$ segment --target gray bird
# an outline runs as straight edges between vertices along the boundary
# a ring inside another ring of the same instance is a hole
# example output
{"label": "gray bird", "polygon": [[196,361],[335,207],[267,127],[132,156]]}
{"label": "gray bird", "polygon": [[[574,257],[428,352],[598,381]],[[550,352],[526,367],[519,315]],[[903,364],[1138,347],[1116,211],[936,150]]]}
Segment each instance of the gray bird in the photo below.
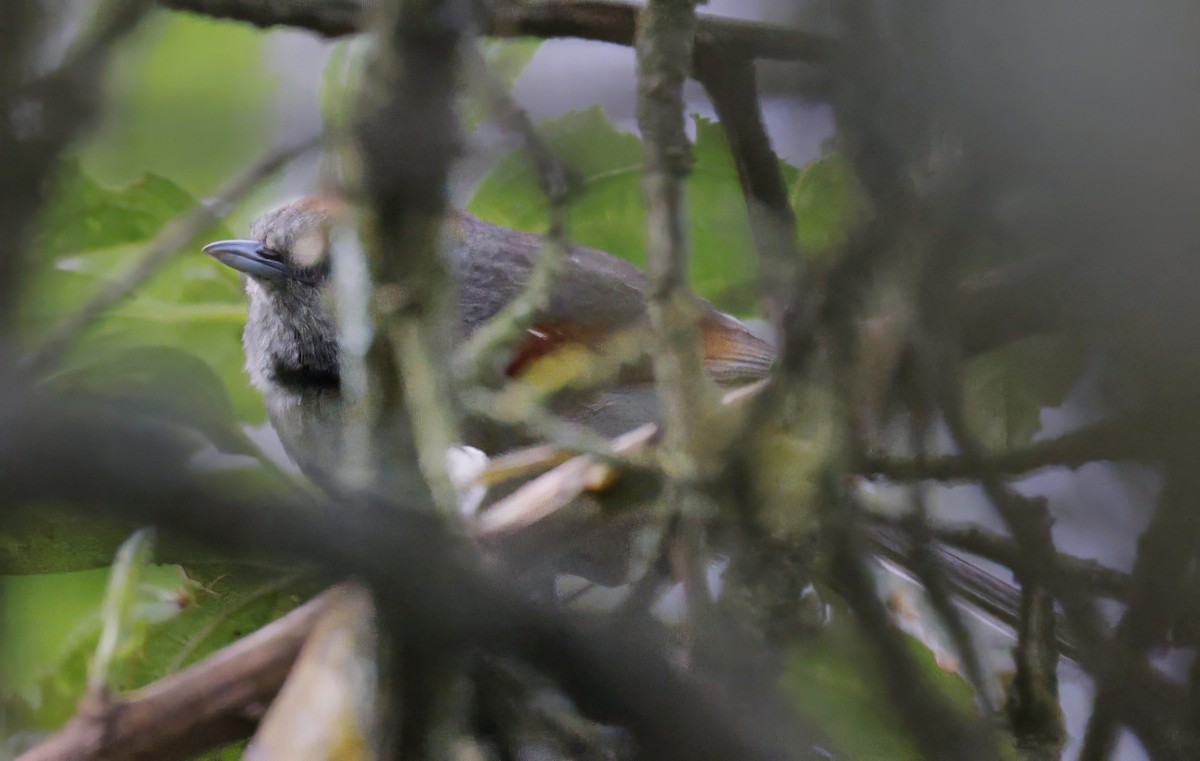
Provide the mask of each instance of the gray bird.
{"label": "gray bird", "polygon": [[[337,468],[342,461],[339,355],[330,284],[330,240],[343,203],[333,199],[305,199],[264,214],[252,224],[252,239],[212,242],[203,251],[247,276],[249,315],[243,337],[250,380],[264,395],[268,414],[288,453],[310,478],[333,492],[338,490]],[[579,347],[597,348],[606,338],[647,322],[644,274],[635,267],[602,251],[574,246],[547,307],[534,321],[506,367],[510,375],[522,378],[546,358],[578,356]],[[469,336],[520,292],[544,243],[541,237],[490,224],[459,212],[448,222],[447,266],[456,285],[462,338]],[[769,372],[775,353],[771,345],[754,336],[743,324],[700,301],[703,316],[700,323],[706,369],[718,383],[736,385],[762,378]],[[564,415],[587,424],[606,435],[616,435],[658,417],[651,376],[644,363],[621,376],[619,383],[599,396],[563,409]],[[591,530],[587,539],[571,538],[571,527],[551,529],[555,539],[567,545],[552,561],[555,570],[575,573],[602,583],[620,582],[628,535],[625,525]],[[966,563],[966,570],[955,574],[977,606],[1004,620],[1013,620],[1016,591],[1000,589],[990,576]],[[401,466],[414,461],[408,442],[398,441],[393,451],[379,453],[378,465],[392,473],[388,488],[401,489],[416,473]],[[885,556],[897,558],[892,539],[883,536],[876,543]],[[490,454],[497,452],[484,441],[472,441]]]}
{"label": "gray bird", "polygon": [[[333,492],[339,489],[338,468],[343,461],[338,337],[335,319],[330,259],[331,237],[343,204],[336,199],[310,198],[268,212],[252,223],[252,239],[219,241],[203,247],[204,252],[246,275],[249,313],[243,339],[250,382],[263,393],[268,414],[288,454],[311,479]],[[644,274],[636,267],[605,252],[573,245],[546,308],[538,314],[505,368],[510,377],[527,377],[552,358],[570,364],[582,348],[596,352],[615,336],[632,334],[647,321]],[[460,337],[467,338],[521,292],[544,242],[539,236],[490,224],[464,213],[454,213],[447,223],[446,265],[456,287]],[[734,385],[763,378],[771,367],[775,349],[733,318],[698,300],[702,315],[700,328],[707,371],[721,384]],[[605,435],[617,435],[659,417],[649,366],[644,361],[622,372],[616,385],[584,399],[572,399],[558,410]],[[385,489],[403,489],[415,475],[410,442],[398,434],[392,451],[377,452],[376,466],[386,472]],[[496,455],[498,447],[495,437],[481,436],[467,442]]]}
{"label": "gray bird", "polygon": [[[220,241],[204,246],[204,252],[246,275],[249,313],[243,339],[250,382],[263,393],[270,418],[290,455],[304,471],[322,483],[333,460],[316,453],[316,442],[328,440],[329,425],[336,422],[340,404],[339,351],[330,281],[330,237],[342,204],[334,199],[304,199],[261,216],[252,224],[252,239]],[[645,275],[630,263],[598,250],[574,246],[554,287],[547,308],[538,314],[505,369],[510,376],[521,376],[539,361],[551,356],[569,358],[572,349],[601,347],[607,338],[646,323]],[[544,240],[538,236],[487,223],[460,212],[450,220],[447,265],[457,289],[461,337],[468,337],[517,295],[526,282]],[[771,366],[775,350],[736,320],[701,301],[704,312],[700,325],[706,368],[722,384],[734,385],[764,378]],[[606,435],[615,435],[657,418],[650,377],[644,366],[622,374],[619,384],[600,397],[565,413]]]}

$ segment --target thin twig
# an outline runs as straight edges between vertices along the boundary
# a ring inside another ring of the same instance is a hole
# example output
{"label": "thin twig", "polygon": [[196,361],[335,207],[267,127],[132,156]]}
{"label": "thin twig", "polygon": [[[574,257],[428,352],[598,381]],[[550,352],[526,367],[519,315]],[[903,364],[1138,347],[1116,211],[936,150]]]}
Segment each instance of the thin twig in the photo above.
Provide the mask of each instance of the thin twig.
{"label": "thin twig", "polygon": [[200,204],[170,221],[146,247],[140,259],[120,277],[106,282],[97,294],[76,311],[69,315],[34,349],[24,359],[25,368],[35,374],[43,373],[52,367],[80,334],[106,311],[130,294],[149,279],[176,254],[200,234],[214,226],[228,213],[231,207],[253,190],[263,181],[298,157],[322,144],[322,136],[314,136],[299,142],[276,148],[246,170],[232,178],[209,202]]}
{"label": "thin twig", "polygon": [[[489,507],[477,520],[475,530],[479,536],[485,538],[501,536],[517,531],[542,519],[569,504],[584,491],[599,489],[608,484],[616,477],[616,471],[612,466],[589,455],[583,455],[571,459],[523,485],[517,491]],[[646,424],[611,441],[609,452],[623,454],[635,451],[647,445],[658,432],[655,426]]]}
{"label": "thin twig", "polygon": [[1034,759],[1056,761],[1061,758],[1062,748],[1067,738],[1059,698],[1057,670],[1059,661],[1056,615],[1053,596],[1041,585],[1026,582],[1022,585],[1017,647],[1012,651],[1016,667],[1005,707],[1018,747]]}
{"label": "thin twig", "polygon": [[963,665],[965,675],[975,690],[977,698],[985,714],[991,714],[995,709],[976,646],[952,594],[952,588],[938,554],[932,550],[932,542],[926,497],[919,485],[913,488],[914,513],[909,522],[909,533],[914,545],[913,565],[940,622],[949,635]]}
{"label": "thin twig", "polygon": [[[1129,671],[1145,664],[1152,650],[1169,642],[1169,631],[1186,599],[1188,574],[1200,545],[1200,519],[1194,501],[1200,485],[1189,453],[1195,450],[1195,442],[1180,448],[1166,468],[1166,482],[1156,513],[1140,539],[1137,558],[1131,573],[1129,606],[1118,625],[1110,647],[1111,655],[1097,674],[1097,694],[1080,753],[1080,761],[1104,761],[1111,756],[1132,699],[1127,689]],[[1184,722],[1173,732],[1142,738],[1148,753],[1155,760],[1191,758],[1200,750],[1200,731]],[[1163,713],[1178,710],[1179,706],[1163,706]]]}
{"label": "thin twig", "polygon": [[147,529],[139,529],[124,542],[118,550],[112,566],[101,613],[102,627],[100,638],[89,666],[88,687],[89,693],[99,701],[107,700],[111,683],[112,669],[118,650],[127,636],[141,582],[141,574],[149,560],[153,549],[154,533]]}
{"label": "thin twig", "polygon": [[511,587],[485,575],[473,560],[464,543],[427,509],[397,511],[379,503],[319,503],[270,501],[209,488],[204,478],[186,469],[190,451],[162,432],[115,417],[91,418],[53,399],[22,403],[14,411],[12,392],[3,398],[0,449],[7,466],[0,475],[0,486],[11,501],[42,499],[141,524],[151,524],[220,550],[318,565],[331,573],[363,579],[373,591],[380,615],[406,619],[411,635],[448,646],[457,643],[486,652],[519,658],[551,677],[587,716],[627,728],[647,754],[665,761],[780,758],[767,749],[768,739],[749,735],[693,681],[671,666],[657,643],[618,623],[596,632],[526,600]]}

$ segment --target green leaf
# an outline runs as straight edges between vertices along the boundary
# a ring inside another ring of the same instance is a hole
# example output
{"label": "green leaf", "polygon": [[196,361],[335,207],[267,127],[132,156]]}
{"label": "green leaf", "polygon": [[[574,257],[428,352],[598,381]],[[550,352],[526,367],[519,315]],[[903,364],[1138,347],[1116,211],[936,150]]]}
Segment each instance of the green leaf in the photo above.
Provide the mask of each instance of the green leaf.
{"label": "green leaf", "polygon": [[481,57],[491,77],[487,78],[479,76],[472,66],[468,73],[459,110],[463,132],[472,133],[492,115],[492,94],[489,90],[493,85],[509,91],[540,45],[541,40],[534,38],[517,38],[491,40],[476,43]]}
{"label": "green leaf", "polygon": [[225,386],[209,366],[193,354],[165,346],[143,346],[92,357],[53,380],[54,388],[67,396],[96,398],[109,405],[128,406],[130,412],[154,416],[157,421],[196,429],[223,452],[254,455],[258,452],[242,432]]}
{"label": "green leaf", "polygon": [[1039,429],[1041,409],[1061,404],[1078,381],[1086,361],[1082,347],[1070,339],[1056,336],[1032,336],[972,359],[964,368],[964,409],[972,431],[988,447],[998,450],[1026,444]]}
{"label": "green leaf", "polygon": [[[645,261],[645,218],[641,193],[641,146],[637,136],[616,131],[599,106],[585,111],[572,112],[541,126],[548,143],[578,174],[581,191],[570,206],[570,233],[574,241],[608,251],[640,265]],[[497,224],[544,234],[547,228],[548,204],[526,156],[519,150],[500,159],[480,184],[468,206],[469,211]]]}
{"label": "green leaf", "polygon": [[129,525],[70,512],[61,512],[43,505],[9,507],[0,529],[0,575],[50,574],[101,568],[110,563],[116,549],[135,527]]}
{"label": "green leaf", "polygon": [[40,233],[35,250],[42,256],[54,257],[136,241],[146,241],[153,237],[169,219],[195,206],[195,200],[175,184],[157,175],[147,174],[125,187],[114,189],[102,187],[82,171],[77,159],[66,159],[56,178],[55,202],[49,206],[39,226]]}
{"label": "green leaf", "polygon": [[495,39],[481,43],[481,52],[492,73],[500,83],[506,87],[512,86],[536,53],[542,42],[540,38],[526,37],[528,38]]}
{"label": "green leaf", "polygon": [[301,581],[294,573],[277,569],[215,563],[190,565],[185,568],[192,591],[181,614],[154,628],[137,658],[132,659],[121,688],[129,689],[147,684],[196,662],[282,616],[318,590],[314,583]]}
{"label": "green leaf", "polygon": [[[150,18],[140,31],[118,49],[106,78],[109,83],[103,119],[93,138],[81,148],[85,168],[105,182],[126,182],[144,171],[169,177],[193,195],[205,196],[223,179],[245,167],[275,142],[278,130],[280,93],[279,83],[266,54],[272,41],[253,28],[192,14],[159,13]],[[292,59],[287,65],[296,66],[306,63]]]}
{"label": "green leaf", "polygon": [[[72,715],[86,685],[87,662],[94,651],[100,632],[100,609],[109,575],[108,568],[70,573],[0,578],[4,593],[0,600],[0,671],[4,676],[0,693],[6,714],[20,717],[21,725],[7,729],[44,730],[55,728]],[[144,570],[137,615],[146,626],[138,627],[141,636],[148,636],[166,617],[179,611],[179,601],[187,599],[189,583],[177,566],[150,566]],[[141,640],[126,645],[136,651]]]}
{"label": "green leaf", "polygon": [[851,169],[843,156],[835,153],[821,158],[806,166],[790,186],[789,199],[796,216],[797,241],[806,256],[823,256],[837,253],[846,243],[854,220],[863,210],[864,196]]}
{"label": "green leaf", "polygon": [[[0,600],[0,686],[0,711],[6,734],[50,731],[65,722],[73,713],[86,685],[86,666],[99,638],[101,605],[108,576],[107,568],[74,573],[0,578],[4,593]],[[139,622],[136,640],[127,643],[112,686],[119,691],[144,686],[201,659],[284,614],[316,590],[313,585],[297,583],[296,577],[276,570],[202,562],[184,570],[175,565],[146,567],[136,612]]]}
{"label": "green leaf", "polygon": [[[103,287],[108,280],[118,278],[143,256],[146,243],[174,218],[197,202],[167,179],[149,175],[123,188],[102,187],[80,170],[76,162],[65,163],[54,200],[41,225],[35,269],[21,311],[21,328],[28,342],[36,342]],[[198,251],[205,241],[232,236],[222,225],[196,237],[144,285],[90,326],[71,348],[63,369],[85,367],[110,359],[115,353],[153,346],[174,348],[200,358],[209,368],[205,378],[219,377],[238,419],[258,423],[264,416],[261,398],[246,382],[240,336],[245,310],[243,287],[238,275]]]}
{"label": "green leaf", "polygon": [[320,85],[320,103],[322,115],[328,127],[334,129],[348,124],[354,113],[354,108],[366,65],[375,44],[370,36],[362,35],[338,42],[334,47],[323,69]]}

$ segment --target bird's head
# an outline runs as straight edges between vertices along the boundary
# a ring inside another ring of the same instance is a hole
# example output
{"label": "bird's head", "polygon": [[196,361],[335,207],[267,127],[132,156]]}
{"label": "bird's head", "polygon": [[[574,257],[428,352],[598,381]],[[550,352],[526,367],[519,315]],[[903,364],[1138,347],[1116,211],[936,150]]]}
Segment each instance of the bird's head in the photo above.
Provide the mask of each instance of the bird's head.
{"label": "bird's head", "polygon": [[244,338],[248,371],[254,384],[264,390],[279,386],[337,386],[337,337],[330,289],[331,239],[347,208],[339,199],[307,198],[268,212],[251,223],[251,239],[225,240],[208,244],[202,250],[220,262],[248,276],[246,288],[249,299],[249,313]]}
{"label": "bird's head", "polygon": [[320,287],[328,278],[330,270],[330,243],[334,228],[344,212],[345,205],[336,199],[308,198],[281,207],[258,217],[251,225],[252,239],[223,240],[208,244],[202,250],[229,267],[245,274],[262,288],[270,290],[282,290],[307,287]]}

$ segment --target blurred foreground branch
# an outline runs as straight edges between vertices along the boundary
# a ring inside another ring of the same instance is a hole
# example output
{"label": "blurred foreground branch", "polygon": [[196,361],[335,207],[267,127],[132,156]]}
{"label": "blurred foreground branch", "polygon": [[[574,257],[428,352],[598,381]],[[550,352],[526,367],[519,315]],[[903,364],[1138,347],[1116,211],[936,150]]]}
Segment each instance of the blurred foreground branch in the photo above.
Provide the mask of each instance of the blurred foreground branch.
{"label": "blurred foreground branch", "polygon": [[204,478],[186,470],[187,452],[178,442],[110,416],[99,417],[53,400],[24,398],[13,388],[0,405],[0,460],[9,464],[0,475],[0,486],[14,503],[34,497],[87,507],[90,512],[162,529],[224,551],[317,566],[333,578],[358,577],[372,590],[381,617],[407,621],[410,636],[432,638],[441,646],[460,645],[519,659],[552,679],[588,717],[627,728],[649,756],[680,761],[777,758],[764,746],[768,739],[746,737],[695,680],[680,673],[661,650],[661,644],[631,622],[614,621],[598,629],[536,605],[506,583],[485,576],[466,544],[426,510],[403,510],[369,501],[337,504],[272,502],[214,492]]}

